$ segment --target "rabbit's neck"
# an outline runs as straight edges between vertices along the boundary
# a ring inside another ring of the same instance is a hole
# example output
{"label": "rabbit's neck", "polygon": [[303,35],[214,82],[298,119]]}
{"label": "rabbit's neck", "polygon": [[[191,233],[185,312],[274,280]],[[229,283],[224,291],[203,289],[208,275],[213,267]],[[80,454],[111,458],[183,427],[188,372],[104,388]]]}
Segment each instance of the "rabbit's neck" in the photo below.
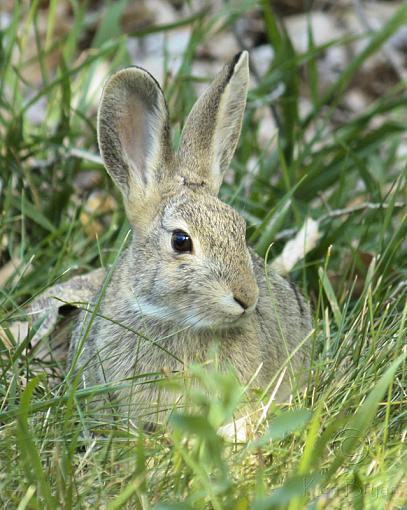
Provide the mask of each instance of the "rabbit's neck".
{"label": "rabbit's neck", "polygon": [[233,368],[242,380],[248,380],[257,370],[261,363],[259,346],[254,324],[250,320],[241,327],[232,329],[208,330],[194,330],[190,328],[180,328],[178,324],[167,321],[161,323],[147,318],[135,317],[133,322],[128,329],[137,333],[126,335],[127,339],[122,345],[127,349],[123,354],[124,358],[133,360],[132,367],[139,372],[154,372],[158,368],[172,372],[183,370],[193,363],[205,363],[209,361],[224,369]]}

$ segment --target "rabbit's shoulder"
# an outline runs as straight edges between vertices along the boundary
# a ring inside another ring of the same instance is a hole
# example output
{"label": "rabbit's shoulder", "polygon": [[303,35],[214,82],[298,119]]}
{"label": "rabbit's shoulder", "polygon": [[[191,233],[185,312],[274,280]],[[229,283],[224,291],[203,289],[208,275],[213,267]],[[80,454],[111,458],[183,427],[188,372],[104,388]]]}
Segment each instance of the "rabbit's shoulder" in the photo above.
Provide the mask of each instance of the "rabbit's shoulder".
{"label": "rabbit's shoulder", "polygon": [[311,318],[310,309],[301,292],[293,281],[283,277],[273,270],[269,264],[252,249],[249,249],[253,264],[254,271],[259,289],[259,302],[257,308],[261,316],[261,319],[274,324],[277,313],[277,321],[281,321],[283,329],[292,335],[294,332],[296,337],[304,336],[311,328]]}

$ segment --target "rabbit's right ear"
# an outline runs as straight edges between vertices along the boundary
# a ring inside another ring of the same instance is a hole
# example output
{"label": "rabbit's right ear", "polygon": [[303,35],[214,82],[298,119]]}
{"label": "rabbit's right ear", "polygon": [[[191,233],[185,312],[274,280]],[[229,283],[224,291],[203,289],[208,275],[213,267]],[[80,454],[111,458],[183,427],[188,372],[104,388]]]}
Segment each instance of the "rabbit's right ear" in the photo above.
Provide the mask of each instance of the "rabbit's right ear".
{"label": "rabbit's right ear", "polygon": [[228,168],[236,149],[240,135],[245,107],[249,81],[249,67],[247,50],[235,55],[233,60],[224,66],[207,90],[202,94],[193,107],[186,121],[182,132],[177,155],[185,180],[206,187],[212,194],[218,194],[224,174]]}
{"label": "rabbit's right ear", "polygon": [[168,113],[163,93],[155,79],[146,71],[136,66],[118,71],[107,82],[104,88],[98,114],[98,143],[106,169],[122,193],[130,221],[135,224],[149,220],[144,217],[158,199],[159,184],[163,178],[162,172],[171,172],[172,151],[170,144],[170,134]]}

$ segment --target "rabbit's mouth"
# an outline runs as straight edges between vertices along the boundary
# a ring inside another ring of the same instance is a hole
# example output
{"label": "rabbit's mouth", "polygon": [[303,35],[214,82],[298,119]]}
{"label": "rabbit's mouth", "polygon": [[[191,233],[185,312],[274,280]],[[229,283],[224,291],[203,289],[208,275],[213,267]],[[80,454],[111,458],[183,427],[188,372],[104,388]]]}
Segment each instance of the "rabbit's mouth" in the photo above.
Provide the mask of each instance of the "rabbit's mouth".
{"label": "rabbit's mouth", "polygon": [[234,329],[243,327],[248,320],[250,316],[244,313],[240,315],[233,317],[227,316],[206,318],[202,317],[198,319],[195,317],[190,318],[185,321],[191,330],[200,331],[224,331],[230,329]]}
{"label": "rabbit's mouth", "polygon": [[225,321],[225,327],[235,326],[239,326],[244,324],[252,315],[255,309],[255,305],[249,310],[245,310],[240,313],[240,315],[234,317],[228,318]]}
{"label": "rabbit's mouth", "polygon": [[257,305],[257,298],[256,302],[247,307],[236,301],[232,295],[226,295],[216,303],[207,303],[205,308],[201,306],[192,306],[190,315],[187,320],[190,326],[196,329],[204,329],[221,330],[243,326],[253,314]]}
{"label": "rabbit's mouth", "polygon": [[226,317],[230,317],[230,321],[234,323],[238,321],[243,320],[247,318],[255,311],[257,304],[258,299],[257,294],[254,298],[253,301],[249,303],[247,299],[244,301],[231,293],[226,295],[220,299],[220,303],[222,307],[222,311],[225,313]]}

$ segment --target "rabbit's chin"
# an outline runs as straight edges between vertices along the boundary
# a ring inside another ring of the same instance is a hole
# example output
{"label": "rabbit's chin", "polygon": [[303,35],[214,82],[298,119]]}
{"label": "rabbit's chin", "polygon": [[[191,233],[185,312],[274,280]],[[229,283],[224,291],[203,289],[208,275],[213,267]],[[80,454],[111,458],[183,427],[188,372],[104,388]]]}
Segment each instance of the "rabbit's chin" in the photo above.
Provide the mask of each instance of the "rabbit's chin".
{"label": "rabbit's chin", "polygon": [[222,330],[233,329],[238,328],[243,326],[247,320],[248,315],[242,314],[237,317],[232,317],[226,316],[215,318],[208,319],[204,318],[197,319],[193,317],[187,317],[184,322],[186,323],[188,327],[194,330]]}

